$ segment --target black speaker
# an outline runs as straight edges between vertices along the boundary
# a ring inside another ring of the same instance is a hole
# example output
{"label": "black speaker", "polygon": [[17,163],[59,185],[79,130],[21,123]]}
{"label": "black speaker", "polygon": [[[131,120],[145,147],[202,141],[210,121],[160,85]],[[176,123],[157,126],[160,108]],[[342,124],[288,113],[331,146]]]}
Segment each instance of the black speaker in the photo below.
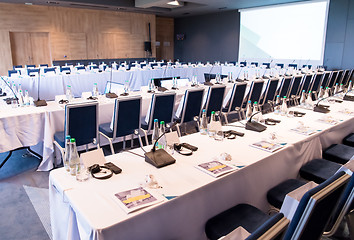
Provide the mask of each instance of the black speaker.
{"label": "black speaker", "polygon": [[145,43],[144,41],[144,51],[146,51],[151,52],[152,48],[151,50],[151,42],[150,41],[146,41]]}

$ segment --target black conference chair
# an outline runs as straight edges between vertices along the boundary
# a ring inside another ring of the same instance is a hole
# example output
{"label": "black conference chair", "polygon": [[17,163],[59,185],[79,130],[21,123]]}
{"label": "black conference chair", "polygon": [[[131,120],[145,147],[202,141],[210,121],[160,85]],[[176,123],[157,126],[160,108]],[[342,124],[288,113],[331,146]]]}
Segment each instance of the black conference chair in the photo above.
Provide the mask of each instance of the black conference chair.
{"label": "black conference chair", "polygon": [[143,134],[144,132],[146,144],[148,144],[147,134],[148,134],[153,127],[153,125],[154,119],[158,119],[159,122],[164,121],[165,123],[169,123],[173,122],[173,114],[174,110],[175,98],[176,94],[174,92],[170,93],[157,93],[152,95],[152,99],[150,105],[150,111],[148,112],[149,118],[148,123],[146,124],[142,124]]}
{"label": "black conference chair", "polygon": [[276,63],[276,66],[279,66],[280,68],[284,68],[284,64],[280,63]]}
{"label": "black conference chair", "polygon": [[28,68],[27,71],[27,75],[32,77],[33,76],[38,76],[40,73],[40,69],[30,68]]}
{"label": "black conference chair", "polygon": [[125,149],[125,137],[131,134],[132,145],[133,147],[133,136],[136,134],[138,137],[140,146],[142,146],[142,143],[140,135],[141,119],[140,121],[141,111],[141,97],[139,96],[137,97],[129,97],[115,100],[115,103],[113,115],[113,129],[111,129],[111,122],[105,123],[99,125],[99,133],[109,141],[112,154],[116,154],[113,147],[113,141],[119,137],[123,137],[123,149]]}
{"label": "black conference chair", "polygon": [[322,73],[316,73],[311,84],[310,90],[312,94],[312,98],[313,100],[317,100],[318,98],[319,91],[322,79],[323,79],[324,74]]}
{"label": "black conference chair", "polygon": [[60,72],[71,73],[71,71],[70,67],[61,66],[60,68]]}
{"label": "black conference chair", "polygon": [[288,64],[289,69],[291,67],[293,67],[295,69],[297,69],[297,64]]}
{"label": "black conference chair", "polygon": [[256,65],[254,66],[258,67],[258,62],[251,62],[251,65]]}
{"label": "black conference chair", "polygon": [[[249,94],[248,93],[249,98],[248,97],[247,101],[250,100],[252,103],[256,102],[260,103],[260,100],[264,83],[264,81],[262,80],[256,80],[251,83]],[[261,104],[259,104],[259,107],[261,107]],[[245,102],[246,104],[246,101]]]}
{"label": "black conference chair", "polygon": [[305,91],[306,95],[309,92],[312,80],[314,75],[312,74],[306,74],[304,77],[301,88],[301,91]]}
{"label": "black conference chair", "polygon": [[8,76],[11,77],[14,75],[21,75],[20,71],[18,70],[8,70]]}
{"label": "black conference chair", "polygon": [[190,122],[191,122],[195,121],[195,117],[199,117],[201,112],[203,99],[204,91],[204,89],[187,89],[185,93],[182,106],[181,115],[179,116],[175,116],[178,118],[174,119],[179,123],[176,125],[179,136],[185,135],[186,131],[181,132],[181,127],[184,126],[184,127]]}
{"label": "black conference chair", "polygon": [[239,120],[243,120],[241,115],[242,111],[242,107],[247,86],[247,83],[235,83],[233,86],[231,94],[230,99],[225,108],[222,109],[222,113],[221,113],[224,117],[226,124],[228,124],[229,123],[228,118],[229,115],[233,113],[238,113],[239,119]]}
{"label": "black conference chair", "polygon": [[349,81],[352,70],[350,70],[348,69],[344,71],[344,73],[342,81],[343,86],[346,86]]}
{"label": "black conference chair", "polygon": [[213,87],[209,87],[205,106],[207,118],[208,117],[210,116],[212,111],[217,112],[221,112],[224,97],[225,89],[227,87],[223,86],[211,86]]}
{"label": "black conference chair", "polygon": [[85,103],[67,104],[65,107],[65,116],[64,131],[56,132],[54,135],[54,143],[60,151],[62,158],[64,157],[65,143],[65,137],[69,134],[71,138],[76,138],[76,145],[81,146],[86,145],[86,151],[89,143],[93,143],[97,145],[98,135],[98,102],[88,102],[90,103]]}
{"label": "black conference chair", "polygon": [[354,147],[354,133],[352,133],[350,134],[343,139],[343,144],[347,145],[348,146]]}
{"label": "black conference chair", "polygon": [[354,147],[349,146],[342,144],[334,144],[332,145],[323,151],[322,156],[325,159],[342,164],[344,164],[348,162],[354,155]]}
{"label": "black conference chair", "polygon": [[39,64],[39,67],[49,67],[48,64]]}
{"label": "black conference chair", "polygon": [[324,74],[323,81],[322,79],[321,87],[324,89],[327,87],[330,79],[331,73],[330,71],[326,71]]}
{"label": "black conference chair", "polygon": [[262,66],[266,66],[266,69],[269,69],[270,68],[270,64],[272,63],[262,63]]}
{"label": "black conference chair", "polygon": [[257,239],[276,225],[281,226],[278,231],[273,238],[268,238],[271,239],[280,238],[282,234],[285,230],[289,222],[281,212],[272,217],[263,212],[257,208],[251,205],[247,204],[239,204],[219,214],[208,220],[205,226],[205,232],[209,240],[214,240],[219,239],[224,236],[228,237],[228,235],[235,229],[241,226],[251,234],[247,239]]}
{"label": "black conference chair", "polygon": [[270,79],[267,83],[264,93],[261,100],[260,99],[260,104],[262,107],[262,111],[267,112],[271,110],[274,104],[276,96],[276,92],[279,81],[278,77],[274,79]]}
{"label": "black conference chair", "polygon": [[300,89],[302,80],[304,76],[302,75],[297,75],[292,78],[290,89],[289,92],[289,98],[291,102],[291,104],[295,105],[299,105],[298,100],[299,99],[301,94]]}
{"label": "black conference chair", "polygon": [[56,68],[54,67],[50,67],[52,68],[44,68],[44,72],[45,74],[49,72],[54,72],[55,73],[56,72]]}
{"label": "black conference chair", "polygon": [[353,77],[354,71],[354,69],[350,70],[350,72],[348,78],[346,80],[345,85],[343,82],[343,84],[346,88],[349,84],[349,83]]}
{"label": "black conference chair", "polygon": [[26,65],[26,68],[35,68],[37,66],[33,65]]}
{"label": "black conference chair", "polygon": [[343,76],[344,71],[343,70],[339,70],[338,73],[335,83],[336,86],[338,84],[339,86],[342,82]]}
{"label": "black conference chair", "polygon": [[290,85],[291,83],[292,77],[290,76],[286,76],[288,77],[284,77],[281,82],[280,86],[277,91],[277,95],[279,95],[282,99],[285,95],[288,99]]}

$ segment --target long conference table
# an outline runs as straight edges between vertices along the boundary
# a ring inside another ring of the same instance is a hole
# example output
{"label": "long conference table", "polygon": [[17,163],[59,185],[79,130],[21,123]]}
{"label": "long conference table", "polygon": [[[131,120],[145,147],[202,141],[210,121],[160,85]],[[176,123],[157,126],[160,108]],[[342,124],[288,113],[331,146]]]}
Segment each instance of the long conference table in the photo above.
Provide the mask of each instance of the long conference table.
{"label": "long conference table", "polygon": [[73,72],[70,74],[61,73],[55,74],[40,74],[40,76],[31,77],[27,75],[23,75],[14,77],[4,77],[5,81],[14,82],[17,86],[21,84],[22,91],[27,90],[30,96],[36,100],[38,98],[46,100],[54,100],[56,95],[65,95],[66,89],[69,84],[71,86],[72,92],[75,97],[81,97],[83,92],[91,92],[93,88],[94,83],[97,83],[99,92],[104,93],[107,82],[112,82],[124,85],[125,83],[129,83],[130,90],[135,91],[139,91],[143,86],[147,86],[150,81],[154,78],[175,77],[187,78],[191,79],[193,76],[197,76],[197,80],[201,83],[204,82],[204,73],[210,73],[214,74],[219,73],[227,76],[230,72],[235,78],[246,72],[248,73],[250,78],[257,72],[262,75],[271,70],[256,68],[241,67],[230,65],[208,65],[181,65],[177,67],[173,67],[169,66],[156,69],[132,69],[128,71],[122,70],[112,70],[107,67],[106,71],[100,72]]}
{"label": "long conference table", "polygon": [[[240,203],[247,203],[255,206],[266,212],[269,208],[266,198],[266,192],[272,187],[289,178],[296,178],[301,166],[312,159],[321,157],[323,149],[334,143],[338,143],[348,134],[354,131],[354,102],[346,102],[336,103],[330,105],[331,112],[327,114],[316,113],[312,111],[294,107],[289,109],[305,112],[305,116],[301,118],[276,115],[272,113],[265,116],[281,120],[276,126],[268,126],[267,130],[261,133],[244,130],[240,122],[233,123],[229,126],[223,126],[224,130],[233,129],[238,131],[245,132],[245,136],[230,140],[217,141],[204,135],[197,133],[181,137],[179,141],[188,143],[198,147],[198,151],[194,152],[192,156],[184,156],[173,153],[177,163],[158,169],[145,162],[143,158],[135,154],[144,155],[140,148],[105,157],[107,161],[113,162],[122,169],[122,173],[105,180],[90,179],[85,182],[79,182],[62,168],[51,171],[49,188],[50,196],[51,225],[54,239],[206,239],[204,232],[204,226],[208,219],[225,210]],[[113,194],[129,189],[143,186],[147,174],[153,174],[161,187],[150,191],[168,198],[174,196],[171,200],[166,200],[161,203],[127,214],[113,199]],[[199,164],[217,159],[221,153],[229,153],[233,159],[227,163],[239,169],[220,177],[215,178],[194,167]],[[282,148],[272,153],[249,146],[259,140],[267,140],[276,133],[278,142],[284,144]],[[299,125],[299,121],[315,132],[310,135],[301,134],[291,130]],[[335,125],[329,123],[333,119],[338,121]],[[152,146],[148,146],[144,148],[149,151]]]}

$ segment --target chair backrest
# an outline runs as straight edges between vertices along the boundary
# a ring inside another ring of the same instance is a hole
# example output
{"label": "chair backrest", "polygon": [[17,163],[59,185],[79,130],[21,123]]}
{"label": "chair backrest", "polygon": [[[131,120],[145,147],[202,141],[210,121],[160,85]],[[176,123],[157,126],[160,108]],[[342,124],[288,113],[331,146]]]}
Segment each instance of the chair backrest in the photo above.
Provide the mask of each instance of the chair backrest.
{"label": "chair backrest", "polygon": [[262,63],[262,66],[266,66],[267,69],[271,68],[270,67],[270,63],[266,62],[268,63]]}
{"label": "chair backrest", "polygon": [[189,89],[185,91],[184,99],[181,117],[181,123],[193,121],[195,116],[200,116],[202,105],[203,97],[204,93],[204,89]]}
{"label": "chair backrest", "polygon": [[279,66],[280,68],[284,68],[284,64],[280,63],[276,63],[276,66]]}
{"label": "chair backrest", "polygon": [[[157,87],[161,87],[161,82],[165,81],[171,83],[172,86],[172,79],[174,78],[170,77],[165,77],[163,78],[155,78],[151,79],[153,80],[155,86]],[[175,77],[178,79],[180,79],[180,76]]]}
{"label": "chair backrest", "polygon": [[266,89],[265,89],[262,102],[259,103],[262,105],[270,101],[270,102],[274,102],[276,96],[276,92],[279,81],[279,79],[277,78],[273,79],[270,79],[267,83]]}
{"label": "chair backrest", "polygon": [[344,71],[344,73],[343,78],[341,83],[342,83],[345,87],[349,79],[351,72],[352,71],[348,69]]}
{"label": "chair backrest", "polygon": [[258,62],[251,62],[251,65],[256,65],[254,66],[258,67]]}
{"label": "chair backrest", "polygon": [[228,113],[237,109],[235,108],[239,108],[241,109],[243,104],[246,90],[247,86],[247,83],[235,83],[233,87],[232,92],[229,103],[228,109]]}
{"label": "chair backrest", "polygon": [[[30,68],[28,68],[27,71],[27,75],[31,76],[32,75],[39,75],[40,71],[40,69]],[[35,74],[32,74],[33,73]]]}
{"label": "chair backrest", "polygon": [[300,94],[300,90],[301,82],[304,76],[302,75],[297,75],[293,77],[290,89],[291,89],[289,93],[289,97],[298,97]]}
{"label": "chair backrest", "polygon": [[158,119],[158,122],[163,121],[166,123],[171,123],[173,120],[173,113],[175,101],[175,96],[177,95],[174,92],[170,93],[157,93],[152,96],[148,126],[148,132],[153,127],[153,123],[154,119]]}
{"label": "chair backrest", "polygon": [[56,69],[55,67],[50,67],[52,68],[44,68],[44,73],[53,72],[55,73]]}
{"label": "chair backrest", "polygon": [[71,137],[76,139],[77,146],[85,145],[91,143],[98,140],[98,102],[90,102],[86,103],[67,104],[65,107],[65,136],[70,135]]}
{"label": "chair backrest", "polygon": [[85,66],[76,66],[76,69],[79,70],[85,70]]}
{"label": "chair backrest", "polygon": [[134,131],[140,129],[141,123],[141,96],[136,97],[129,97],[115,100],[113,131],[113,140],[117,137],[128,136],[126,135],[134,134]]}
{"label": "chair backrest", "polygon": [[318,92],[319,88],[321,84],[321,82],[323,78],[324,74],[322,73],[316,73],[313,79],[310,89],[310,91],[314,92]]}
{"label": "chair backrest", "polygon": [[70,67],[61,66],[60,68],[60,72],[71,72],[71,71]]}
{"label": "chair backrest", "polygon": [[278,88],[278,92],[277,96],[278,94],[282,99],[285,95],[288,98],[289,91],[290,85],[292,78],[291,76],[288,76],[283,78],[279,89]]}
{"label": "chair backrest", "polygon": [[91,67],[90,65],[90,70],[97,69],[98,69],[100,68],[96,65],[92,65]]}
{"label": "chair backrest", "polygon": [[288,64],[288,67],[294,67],[292,68],[297,69],[297,64]]}
{"label": "chair backrest", "polygon": [[247,66],[247,62],[245,60],[244,62],[240,62],[240,65],[243,66]]}
{"label": "chair backrest", "polygon": [[48,67],[48,64],[39,64],[39,67]]}
{"label": "chair backrest", "polygon": [[18,70],[8,70],[8,76],[11,77],[13,76],[11,75],[21,75],[21,72]]}
{"label": "chair backrest", "polygon": [[35,68],[37,66],[33,65],[26,65],[27,68]]}
{"label": "chair backrest", "polygon": [[338,73],[338,71],[332,71],[332,73],[329,80],[327,88],[328,86],[330,89],[333,88],[333,87],[335,84]]}
{"label": "chair backrest", "polygon": [[22,65],[17,65],[13,66],[13,69],[22,68],[23,68]]}
{"label": "chair backrest", "polygon": [[331,74],[331,73],[330,71],[326,71],[324,74],[324,75],[321,85],[324,89],[327,87]]}
{"label": "chair backrest", "polygon": [[264,81],[262,80],[257,80],[252,82],[249,93],[249,99],[247,100],[251,100],[252,104],[253,103],[257,101],[259,103],[262,92]]}
{"label": "chair backrest", "polygon": [[251,235],[246,238],[246,240],[262,240],[260,239],[274,240],[272,239],[280,240],[287,227],[289,223],[289,220],[285,218],[283,213],[278,213],[272,217],[255,230]]}
{"label": "chair backrest", "polygon": [[342,81],[343,73],[345,71],[341,70],[339,71],[338,72],[338,73],[335,84],[339,84],[340,85]]}
{"label": "chair backrest", "polygon": [[343,171],[337,173],[321,184],[305,193],[301,199],[288,228],[284,236],[284,240],[297,239],[301,240],[316,239],[320,239],[329,220],[333,212],[333,206],[337,206],[336,205],[350,178],[351,177]]}
{"label": "chair backrest", "polygon": [[304,77],[301,88],[302,88],[301,91],[305,90],[305,91],[307,94],[310,88],[311,82],[313,78],[314,75],[312,74],[306,74]]}
{"label": "chair backrest", "polygon": [[221,111],[225,90],[226,87],[224,86],[211,86],[213,87],[209,87],[206,103],[206,105],[205,107],[207,116],[210,116],[212,111],[216,111],[214,112]]}

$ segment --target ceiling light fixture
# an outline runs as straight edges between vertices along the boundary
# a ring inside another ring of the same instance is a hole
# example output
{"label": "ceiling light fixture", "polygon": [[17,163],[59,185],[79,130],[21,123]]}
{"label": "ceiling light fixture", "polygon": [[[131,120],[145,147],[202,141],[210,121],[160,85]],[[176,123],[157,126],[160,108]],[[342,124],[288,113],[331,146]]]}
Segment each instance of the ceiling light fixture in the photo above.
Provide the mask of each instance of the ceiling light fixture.
{"label": "ceiling light fixture", "polygon": [[177,6],[178,6],[181,4],[176,0],[172,1],[171,1],[166,4]]}

